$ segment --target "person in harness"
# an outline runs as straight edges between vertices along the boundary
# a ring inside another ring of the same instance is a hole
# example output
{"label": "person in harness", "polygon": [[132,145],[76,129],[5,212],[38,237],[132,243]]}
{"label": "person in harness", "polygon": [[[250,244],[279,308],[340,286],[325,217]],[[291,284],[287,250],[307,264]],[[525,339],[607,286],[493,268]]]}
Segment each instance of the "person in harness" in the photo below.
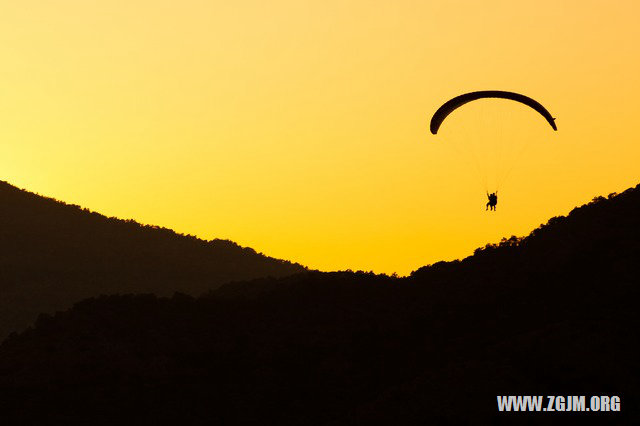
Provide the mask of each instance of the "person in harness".
{"label": "person in harness", "polygon": [[490,210],[494,211],[496,210],[497,200],[497,190],[496,192],[489,194],[487,191],[488,200],[489,200],[487,204],[486,205],[486,209],[484,210]]}

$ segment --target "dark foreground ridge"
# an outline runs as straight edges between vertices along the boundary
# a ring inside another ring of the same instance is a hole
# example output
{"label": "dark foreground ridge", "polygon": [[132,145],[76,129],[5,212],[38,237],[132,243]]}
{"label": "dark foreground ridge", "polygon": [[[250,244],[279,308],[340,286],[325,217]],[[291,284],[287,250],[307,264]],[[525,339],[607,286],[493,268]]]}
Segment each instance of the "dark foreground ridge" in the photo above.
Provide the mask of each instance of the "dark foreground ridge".
{"label": "dark foreground ridge", "polygon": [[[306,273],[279,279],[264,279],[226,285],[199,298],[178,294],[168,299],[150,295],[101,297],[85,300],[66,312],[40,317],[33,329],[7,339],[0,347],[0,410],[5,418],[28,423],[97,424],[349,425],[576,424],[639,424],[638,316],[640,257],[640,188],[636,188],[573,210],[567,218],[554,218],[524,239],[512,238],[480,250],[463,261],[431,265],[401,279],[364,273]],[[496,395],[587,395],[618,395],[621,399],[620,413],[497,413]]]}
{"label": "dark foreground ridge", "polygon": [[67,309],[80,300],[102,294],[131,293],[151,293],[168,296],[176,291],[197,295],[233,280],[243,280],[270,276],[279,277],[305,271],[301,265],[270,258],[226,240],[204,241],[191,236],[180,235],[168,229],[141,225],[134,221],[109,218],[94,212],[21,190],[4,182],[0,182],[0,341],[10,332],[24,329],[35,320],[39,313]]}

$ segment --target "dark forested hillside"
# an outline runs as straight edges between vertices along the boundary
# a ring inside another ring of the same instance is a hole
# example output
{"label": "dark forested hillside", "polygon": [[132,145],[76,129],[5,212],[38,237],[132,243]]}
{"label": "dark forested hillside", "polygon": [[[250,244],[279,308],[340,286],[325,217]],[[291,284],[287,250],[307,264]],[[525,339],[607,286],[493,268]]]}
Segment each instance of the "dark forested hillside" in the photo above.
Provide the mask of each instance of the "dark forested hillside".
{"label": "dark forested hillside", "polygon": [[127,293],[154,293],[160,295],[170,295],[176,291],[196,295],[231,281],[271,276],[278,277],[305,271],[302,266],[264,256],[249,248],[243,248],[232,242],[223,240],[204,241],[191,236],[180,235],[168,229],[141,225],[133,221],[109,218],[94,212],[18,189],[0,181],[0,341],[11,331],[22,329],[34,321],[39,313],[66,309],[81,299],[102,294]]}
{"label": "dark forested hillside", "polygon": [[[33,329],[7,339],[0,347],[0,410],[7,419],[19,419],[24,423],[42,420],[72,424],[166,423],[171,424],[279,425],[540,424],[639,424],[638,354],[640,246],[640,188],[574,209],[568,217],[552,219],[525,239],[510,238],[495,246],[487,246],[465,260],[423,267],[405,279],[362,273],[313,273],[227,284],[196,299],[179,293],[170,298],[140,295],[91,298],[53,316],[41,316]],[[620,413],[497,413],[496,395],[586,395],[620,395]]]}

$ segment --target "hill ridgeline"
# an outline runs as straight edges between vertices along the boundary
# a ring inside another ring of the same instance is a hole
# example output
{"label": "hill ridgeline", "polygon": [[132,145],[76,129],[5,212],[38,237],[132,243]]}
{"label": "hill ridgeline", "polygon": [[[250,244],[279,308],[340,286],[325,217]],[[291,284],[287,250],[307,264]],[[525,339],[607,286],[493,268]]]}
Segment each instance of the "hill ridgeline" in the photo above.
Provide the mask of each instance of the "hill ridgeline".
{"label": "hill ridgeline", "polygon": [[180,235],[168,229],[142,225],[134,221],[109,218],[94,212],[21,190],[4,182],[0,182],[0,341],[11,331],[18,331],[33,323],[39,313],[50,313],[68,308],[82,299],[103,294],[132,293],[152,293],[162,296],[170,295],[177,291],[188,294],[197,295],[231,281],[244,280],[268,276],[279,277],[306,271],[303,266],[265,256],[226,240],[204,241],[191,236]]}
{"label": "hill ridgeline", "polygon": [[[6,419],[18,419],[23,423],[105,424],[348,425],[573,424],[638,424],[640,401],[638,356],[640,320],[638,313],[640,264],[640,187],[574,209],[567,217],[554,218],[522,239],[513,237],[483,248],[464,260],[426,266],[405,279],[359,272],[310,273],[227,284],[197,298],[177,293],[170,298],[142,295],[105,296],[84,300],[65,312],[40,316],[34,328],[11,336],[0,345],[0,411]],[[620,412],[500,413],[497,408],[496,395],[547,395],[620,396]]]}

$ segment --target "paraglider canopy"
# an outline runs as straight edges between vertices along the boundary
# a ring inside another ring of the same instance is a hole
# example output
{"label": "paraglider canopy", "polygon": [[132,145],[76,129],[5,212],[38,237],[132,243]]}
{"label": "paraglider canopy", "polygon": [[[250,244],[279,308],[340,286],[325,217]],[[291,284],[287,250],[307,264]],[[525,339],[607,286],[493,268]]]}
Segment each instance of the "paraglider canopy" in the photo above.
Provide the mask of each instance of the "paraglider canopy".
{"label": "paraglider canopy", "polygon": [[456,97],[448,101],[444,104],[436,111],[431,120],[430,127],[431,133],[435,135],[446,117],[458,108],[467,103],[475,100],[487,98],[498,98],[516,101],[528,106],[536,111],[543,116],[554,130],[557,130],[555,119],[543,105],[531,98],[521,94],[506,91],[491,90],[487,91],[477,91],[464,94]]}

